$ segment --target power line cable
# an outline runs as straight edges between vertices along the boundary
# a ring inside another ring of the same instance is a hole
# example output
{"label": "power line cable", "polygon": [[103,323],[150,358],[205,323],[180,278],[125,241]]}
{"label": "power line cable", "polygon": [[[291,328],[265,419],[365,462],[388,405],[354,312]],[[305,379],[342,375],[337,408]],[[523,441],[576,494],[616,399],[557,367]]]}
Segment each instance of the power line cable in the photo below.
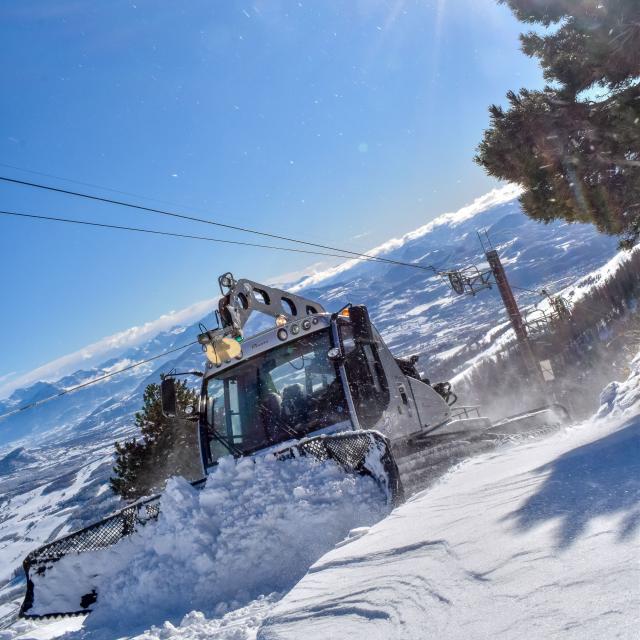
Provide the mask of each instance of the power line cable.
{"label": "power line cable", "polygon": [[[0,215],[10,216],[28,219],[66,223],[110,229],[127,231],[187,239],[191,239],[259,248],[315,255],[349,260],[370,261],[378,261],[377,257],[354,257],[325,252],[321,252],[264,244],[230,240],[198,235],[164,231],[123,225],[119,225],[51,216],[23,213],[12,211],[0,210]],[[396,262],[397,265],[431,271],[438,276],[447,276],[451,271],[442,271],[433,267],[424,267],[414,263]],[[546,296],[540,291],[524,288],[516,285],[511,285],[513,288],[540,296]]]}
{"label": "power line cable", "polygon": [[519,286],[511,284],[511,288],[540,296],[546,295],[542,293],[541,290],[534,290]]}
{"label": "power line cable", "polygon": [[[345,259],[346,256],[285,247],[219,239],[203,236],[199,236],[117,225],[87,221],[76,220],[65,218],[7,211],[0,211],[0,215],[12,216],[21,218],[83,225],[101,228],[113,229],[192,239],[234,244],[302,253],[330,256]],[[88,386],[137,367],[198,343],[194,341],[184,345],[164,352],[86,382],[64,390],[51,396],[23,405],[0,416],[0,421],[29,409],[39,406]],[[399,263],[406,267],[423,268],[418,265],[410,263]],[[371,260],[371,258],[360,257],[351,259],[364,260]]]}
{"label": "power line cable", "polygon": [[[50,216],[46,216],[8,211],[0,211],[0,215],[10,216],[22,218],[82,225],[94,227],[128,231],[183,238],[225,243],[247,246],[334,257],[345,259],[352,259],[370,261],[375,257],[360,257],[348,258],[346,256],[293,248],[236,241],[186,234],[181,234],[156,230],[79,220]],[[14,415],[49,402],[55,399],[147,363],[169,354],[194,345],[198,341],[194,341],[185,345],[167,351],[113,372],[104,375],[84,383],[75,386],[48,397],[21,406],[0,416],[0,421]],[[398,263],[404,266],[425,269],[419,265],[408,263]]]}
{"label": "power line cable", "polygon": [[[171,232],[64,218],[6,211],[0,211],[0,215],[97,227],[158,235],[277,250],[339,258],[383,262],[430,271],[437,275],[447,275],[430,265],[426,266],[383,258],[296,239],[290,237],[267,233],[247,228],[189,216],[102,197],[21,180],[0,176],[1,181],[31,187],[135,209],[143,211],[212,225],[239,231],[340,252],[350,255],[344,255],[268,245]],[[2,420],[34,407],[39,406],[55,399],[157,359],[196,344],[197,340],[192,342],[156,355],[123,368],[70,388],[43,399],[26,404],[0,416]],[[1,163],[0,165],[31,173],[55,178],[136,197],[142,197],[129,193],[33,171]],[[544,297],[543,292],[512,285],[513,288]]]}
{"label": "power line cable", "polygon": [[23,180],[0,176],[0,180],[5,182],[73,196],[134,209],[149,213],[167,216],[215,226],[228,229],[262,236],[339,252],[348,255],[342,257],[358,257],[403,266],[407,265],[427,271],[436,272],[433,266],[424,266],[371,255],[317,243],[297,239],[292,237],[264,232],[245,227],[220,222],[140,205],[129,202],[107,198],[99,196]]}
{"label": "power line cable", "polygon": [[138,362],[134,363],[123,368],[103,375],[99,377],[66,389],[58,393],[36,401],[30,402],[0,416],[0,420],[2,420],[32,408],[42,405],[62,396],[72,393],[83,388],[102,381],[106,379],[148,363],[175,352],[185,349],[199,343],[195,340],[187,344],[171,349]]}

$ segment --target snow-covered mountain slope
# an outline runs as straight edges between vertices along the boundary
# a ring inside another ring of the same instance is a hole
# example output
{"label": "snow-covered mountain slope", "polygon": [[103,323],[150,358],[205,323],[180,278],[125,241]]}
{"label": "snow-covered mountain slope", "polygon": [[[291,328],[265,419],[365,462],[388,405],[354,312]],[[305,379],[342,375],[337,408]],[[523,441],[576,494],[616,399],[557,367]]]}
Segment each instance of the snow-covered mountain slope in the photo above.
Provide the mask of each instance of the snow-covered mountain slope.
{"label": "snow-covered mountain slope", "polygon": [[312,566],[304,579],[271,610],[257,635],[260,639],[345,637],[352,638],[496,637],[509,638],[635,638],[640,620],[640,399],[640,355],[625,383],[612,382],[604,391],[597,418],[566,430],[546,440],[510,443],[502,450],[467,461],[432,488],[395,511],[391,516],[329,553]]}
{"label": "snow-covered mountain slope", "polygon": [[355,541],[333,550],[312,566],[301,582],[272,610],[257,637],[263,640],[340,637],[357,639],[446,637],[451,638],[636,638],[640,619],[640,571],[638,560],[640,537],[640,358],[628,383],[609,388],[602,414],[616,417],[575,426],[546,440],[511,446],[466,462],[434,488],[414,498]]}
{"label": "snow-covered mountain slope", "polygon": [[163,333],[180,326],[187,326],[205,316],[215,303],[215,299],[207,299],[199,302],[179,311],[172,311],[156,319],[103,338],[79,350],[58,358],[24,374],[0,376],[0,399],[9,396],[14,390],[26,388],[41,380],[57,380],[68,374],[106,364],[110,358],[119,358],[128,350],[143,345]]}
{"label": "snow-covered mountain slope", "polygon": [[[117,505],[106,484],[110,471],[113,441],[134,434],[132,414],[140,408],[143,389],[150,382],[159,380],[159,373],[178,366],[180,370],[202,368],[203,361],[199,346],[195,345],[28,411],[0,421],[0,590],[0,616],[3,594],[11,591],[12,577],[26,551],[70,530],[87,524]],[[308,296],[318,298],[331,310],[348,301],[367,304],[378,327],[395,351],[422,353],[421,365],[434,379],[452,374],[449,358],[463,347],[486,340],[505,319],[497,291],[485,291],[474,298],[456,297],[443,281],[422,270],[386,264],[349,262],[338,268],[302,279],[294,285]],[[616,254],[616,240],[596,233],[591,226],[556,223],[542,226],[523,216],[511,187],[489,194],[459,211],[439,218],[420,229],[371,251],[389,258],[446,268],[480,262],[483,256],[475,231],[486,227],[496,247],[500,250],[514,285],[536,290],[543,286],[556,289],[600,267]],[[14,409],[22,404],[94,378],[150,356],[192,342],[198,333],[198,322],[170,328],[160,322],[161,331],[147,339],[130,346],[86,370],[80,370],[17,390],[7,399],[0,401],[0,414]],[[530,295],[518,290],[519,301],[526,303]],[[260,273],[235,274],[260,280]],[[22,464],[15,465],[15,458],[28,453]],[[204,320],[211,327],[212,315]],[[14,453],[22,446],[24,453]]]}
{"label": "snow-covered mountain slope", "polygon": [[[524,216],[516,200],[501,198],[513,195],[509,189],[485,196],[492,205],[484,208],[482,200],[454,214],[447,214],[400,239],[390,241],[382,246],[389,252],[385,257],[426,265],[433,265],[440,270],[487,264],[476,231],[486,229],[493,244],[499,251],[520,305],[524,307],[539,301],[539,297],[524,290],[539,290],[544,287],[554,292],[599,267],[617,253],[615,240],[597,234],[588,226],[559,223],[540,225]],[[352,263],[348,269],[339,268],[314,277],[305,278],[300,284],[307,294],[328,301],[337,306],[353,300],[364,301],[370,308],[374,320],[392,349],[400,353],[421,353],[421,366],[436,378],[449,376],[452,369],[442,364],[464,346],[485,343],[488,331],[494,334],[497,325],[509,326],[497,290],[484,291],[474,297],[457,296],[451,292],[447,282],[428,273],[399,266],[370,263]]]}

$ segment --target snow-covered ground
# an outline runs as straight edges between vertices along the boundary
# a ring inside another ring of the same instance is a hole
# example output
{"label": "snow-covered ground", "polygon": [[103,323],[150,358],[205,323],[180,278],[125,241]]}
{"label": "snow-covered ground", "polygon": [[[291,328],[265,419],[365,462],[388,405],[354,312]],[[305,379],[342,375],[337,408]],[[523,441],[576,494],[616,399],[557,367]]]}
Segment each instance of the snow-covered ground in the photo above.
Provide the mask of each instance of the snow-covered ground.
{"label": "snow-covered ground", "polygon": [[410,638],[527,638],[639,638],[640,618],[640,356],[627,382],[607,386],[598,418],[570,427],[544,440],[515,443],[465,462],[433,488],[417,495],[355,541],[331,551],[312,566],[306,576],[272,609],[257,635],[260,640],[340,638],[359,639]]}
{"label": "snow-covered ground", "polygon": [[[78,623],[18,623],[0,635],[2,639],[51,637],[70,630],[69,639],[131,637],[148,639],[215,638],[231,640],[426,638],[581,638],[637,638],[640,625],[640,354],[627,380],[610,384],[602,394],[602,408],[592,420],[565,428],[545,439],[514,439],[497,450],[463,462],[432,488],[416,495],[381,521],[372,487],[344,483],[331,467],[322,467],[320,476],[290,475],[283,463],[261,469],[248,466],[224,469],[220,481],[198,495],[179,481],[173,484],[165,501],[166,523],[130,546],[146,542],[138,561],[120,569],[114,560],[111,592],[81,630],[71,631]],[[267,473],[274,487],[265,503],[257,492],[246,506],[257,517],[251,530],[237,526],[247,516],[234,498],[250,497],[252,481]],[[333,545],[339,538],[343,540],[312,564],[324,545]],[[229,514],[225,536],[219,524],[222,512]],[[355,492],[364,489],[371,502],[355,500]],[[222,569],[210,564],[224,548]],[[319,541],[313,552],[301,551],[309,541]],[[236,544],[243,558],[230,564]],[[141,634],[141,625],[153,618],[155,623]],[[310,568],[288,593],[282,595],[311,564]],[[145,618],[135,614],[144,605]],[[348,510],[357,503],[361,512]],[[186,611],[193,605],[204,611]],[[223,487],[233,487],[225,497]]]}

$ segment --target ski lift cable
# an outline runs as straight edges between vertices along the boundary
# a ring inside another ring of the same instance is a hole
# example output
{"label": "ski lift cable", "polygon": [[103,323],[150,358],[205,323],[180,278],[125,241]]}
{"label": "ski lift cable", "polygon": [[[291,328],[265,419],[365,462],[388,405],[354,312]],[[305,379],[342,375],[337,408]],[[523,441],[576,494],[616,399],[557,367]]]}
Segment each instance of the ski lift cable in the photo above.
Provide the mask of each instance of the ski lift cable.
{"label": "ski lift cable", "polygon": [[133,369],[175,352],[185,349],[199,343],[196,340],[189,343],[165,351],[117,370],[108,373],[80,384],[74,386],[63,390],[56,394],[23,405],[6,413],[0,415],[0,421],[14,415],[49,402],[60,397],[74,392],[78,390],[97,383],[116,375]]}
{"label": "ski lift cable", "polygon": [[550,293],[544,289],[538,290],[534,290],[519,286],[515,285],[511,285],[512,288],[518,290],[537,295],[543,298],[547,298],[549,299],[561,297],[563,296],[555,295]]}
{"label": "ski lift cable", "polygon": [[[101,190],[122,195],[128,196],[175,207],[183,207],[185,206],[174,202],[151,197],[128,191],[120,190],[104,186],[94,183],[82,181],[64,177],[58,175],[29,169],[11,164],[0,162],[0,167],[7,168],[29,174],[52,179]],[[192,207],[186,206],[187,209],[195,209]]]}
{"label": "ski lift cable", "polygon": [[[74,220],[72,219],[0,210],[0,215],[19,217],[25,219],[31,219],[84,225],[102,228],[130,231],[175,237],[226,243],[304,253],[309,253],[346,259],[346,256],[285,247],[219,239],[208,237],[174,233],[156,230],[108,224],[89,221]],[[198,343],[197,340],[187,344],[161,353],[123,368],[67,389],[53,395],[24,405],[0,415],[0,421],[27,410],[47,403],[55,399],[137,367]],[[405,266],[417,268],[425,268],[411,263],[398,263]],[[372,258],[362,257],[352,259],[370,261]]]}
{"label": "ski lift cable", "polygon": [[187,220],[251,234],[262,236],[339,252],[348,255],[343,257],[348,258],[352,256],[404,266],[409,266],[436,273],[436,268],[430,265],[424,266],[395,260],[339,248],[328,245],[306,241],[287,236],[269,233],[249,228],[197,217],[166,210],[158,209],[121,200],[117,200],[100,196],[43,184],[39,183],[21,180],[0,175],[0,181],[4,182],[43,190],[129,208],[139,210],[144,212]]}
{"label": "ski lift cable", "polygon": [[[599,315],[601,314],[601,310],[599,310],[584,303],[583,299],[579,298],[578,300],[568,300],[573,305],[579,305],[594,314]],[[517,289],[543,297],[557,297],[548,293],[544,293],[541,291],[537,291],[529,289],[514,285],[511,285],[513,289]]]}
{"label": "ski lift cable", "polygon": [[[511,285],[513,289],[521,290],[530,293],[535,294],[542,297],[558,297],[546,292],[533,290],[515,285]],[[576,301],[569,301],[573,305],[579,305],[583,307],[587,310],[594,314],[598,315],[602,312],[584,303],[581,298]]]}
{"label": "ski lift cable", "polygon": [[548,294],[543,293],[542,290],[534,290],[519,286],[511,284],[511,288],[515,289],[530,293],[540,296],[544,297]]}
{"label": "ski lift cable", "polygon": [[[81,225],[126,231],[181,238],[252,247],[315,255],[338,258],[348,260],[354,260],[373,261],[369,258],[360,258],[331,253],[271,245],[203,236],[150,229],[144,228],[110,224],[90,221],[51,216],[23,213],[12,211],[0,210],[0,215],[19,217],[21,218]],[[419,267],[408,263],[404,266]]]}

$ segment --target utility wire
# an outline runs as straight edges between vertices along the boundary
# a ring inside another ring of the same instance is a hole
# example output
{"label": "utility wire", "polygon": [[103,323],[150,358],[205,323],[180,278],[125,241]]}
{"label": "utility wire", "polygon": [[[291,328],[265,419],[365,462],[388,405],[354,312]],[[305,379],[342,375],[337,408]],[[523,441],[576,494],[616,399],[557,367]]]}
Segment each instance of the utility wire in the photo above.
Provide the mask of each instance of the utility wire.
{"label": "utility wire", "polygon": [[[82,225],[103,228],[129,231],[175,237],[263,248],[349,259],[372,261],[378,260],[373,256],[367,256],[361,253],[358,257],[348,258],[347,256],[286,247],[220,239],[204,236],[200,236],[118,225],[79,220],[50,216],[46,216],[8,211],[0,211],[0,215],[10,216],[22,218]],[[29,409],[42,405],[62,396],[69,394],[83,388],[132,369],[193,345],[198,341],[194,341],[185,345],[164,352],[86,382],[64,390],[56,394],[21,406],[0,416],[0,421]],[[422,269],[426,268],[412,263],[396,262],[400,265]]]}
{"label": "utility wire", "polygon": [[511,288],[540,296],[545,296],[545,294],[543,294],[541,290],[534,290],[519,286],[511,284]]}
{"label": "utility wire", "polygon": [[[544,289],[534,290],[524,287],[510,284],[511,288],[514,289],[532,294],[545,298],[551,298],[555,296]],[[574,305],[579,304],[592,313],[599,315],[601,312],[586,304],[580,300],[570,302]],[[496,232],[492,232],[492,235],[498,235],[507,233],[511,233],[506,230]],[[510,236],[509,240],[517,240],[518,238]],[[491,242],[490,238],[488,242]]]}
{"label": "utility wire", "polygon": [[35,407],[49,402],[55,399],[96,383],[100,382],[106,379],[153,361],[170,354],[187,348],[198,343],[196,340],[189,343],[166,351],[141,361],[134,363],[123,368],[103,375],[99,377],[66,389],[58,393],[36,401],[30,402],[0,416],[1,420]]}
{"label": "utility wire", "polygon": [[371,255],[343,249],[323,244],[300,240],[292,237],[264,232],[249,228],[197,217],[140,205],[125,201],[112,199],[90,194],[12,178],[0,175],[0,181],[54,192],[134,209],[149,213],[167,216],[215,226],[241,232],[262,236],[339,252],[347,255],[342,258],[356,257],[393,264],[413,267],[432,272],[436,271],[433,266],[424,266]]}
{"label": "utility wire", "polygon": [[[252,247],[315,255],[345,259],[351,259],[365,261],[374,261],[378,258],[372,256],[367,258],[364,253],[361,257],[350,257],[337,254],[270,245],[222,239],[205,236],[187,234],[135,227],[64,218],[60,217],[31,214],[0,210],[0,215],[39,220],[81,225],[102,228],[181,238]],[[550,295],[540,290],[535,290],[511,284],[511,288],[543,297]],[[397,262],[398,265],[421,269],[427,268],[413,263]],[[433,268],[435,275],[445,276],[449,272],[437,270]]]}
{"label": "utility wire", "polygon": [[[141,211],[183,219],[243,232],[340,252],[345,255],[238,241],[134,227],[70,219],[66,218],[21,213],[9,211],[0,211],[0,215],[97,227],[158,235],[277,250],[340,258],[382,262],[415,268],[432,272],[437,275],[447,275],[433,266],[426,266],[389,259],[338,248],[247,228],[148,207],[136,204],[26,181],[0,176],[1,181],[106,203],[136,209]],[[197,340],[169,350],[86,382],[64,390],[56,394],[21,406],[0,416],[0,421],[9,417],[53,400],[165,356],[197,344]],[[136,197],[144,197],[129,193],[29,170],[1,163],[0,165],[34,174],[58,179]],[[512,288],[541,296],[546,295],[540,291],[512,285]]]}

